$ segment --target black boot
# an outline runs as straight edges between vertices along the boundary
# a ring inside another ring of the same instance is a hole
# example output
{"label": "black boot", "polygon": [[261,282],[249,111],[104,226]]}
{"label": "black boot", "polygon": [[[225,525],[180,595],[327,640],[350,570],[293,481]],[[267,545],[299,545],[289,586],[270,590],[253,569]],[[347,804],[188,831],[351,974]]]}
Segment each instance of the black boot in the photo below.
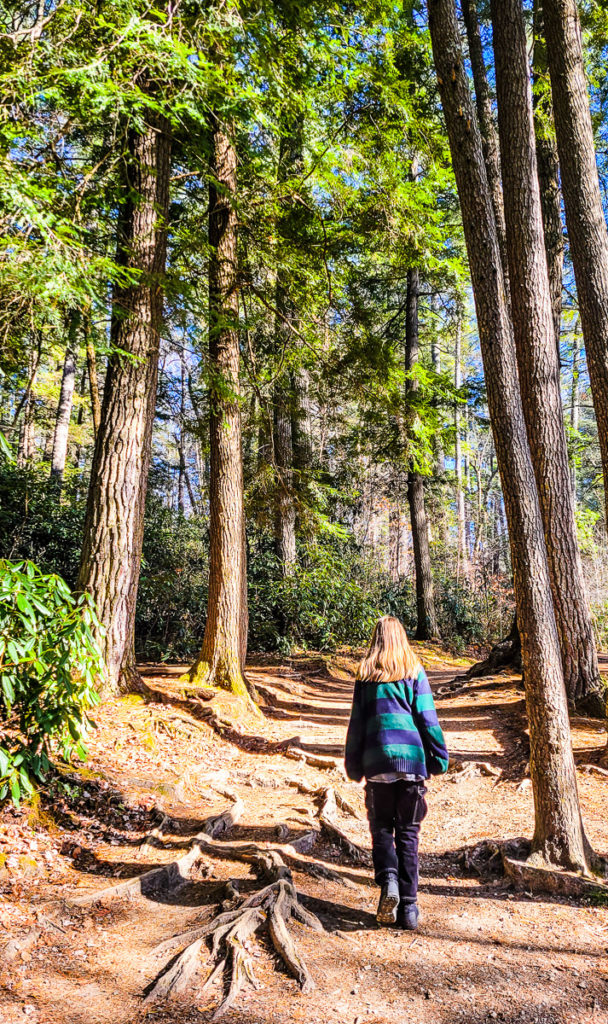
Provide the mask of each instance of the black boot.
{"label": "black boot", "polygon": [[407,903],[402,901],[399,906],[397,916],[397,923],[400,928],[412,931],[416,930],[418,926],[419,916],[419,910],[416,903]]}
{"label": "black boot", "polygon": [[383,925],[395,924],[397,916],[397,909],[399,905],[399,889],[397,876],[393,875],[389,875],[383,883],[376,916],[378,924]]}

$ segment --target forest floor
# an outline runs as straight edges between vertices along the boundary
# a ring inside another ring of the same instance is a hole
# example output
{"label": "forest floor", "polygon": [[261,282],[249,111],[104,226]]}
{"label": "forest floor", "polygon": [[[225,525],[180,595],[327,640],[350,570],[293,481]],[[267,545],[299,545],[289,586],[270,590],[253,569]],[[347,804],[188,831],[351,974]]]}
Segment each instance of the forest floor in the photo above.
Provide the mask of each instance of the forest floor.
{"label": "forest floor", "polygon": [[[243,896],[261,887],[245,861],[228,856],[221,846],[246,841],[286,849],[310,830],[318,832],[314,847],[290,860],[299,900],[323,922],[324,935],[292,919],[289,928],[314,980],[315,989],[305,994],[283,967],[266,935],[246,940],[240,953],[251,958],[259,987],[246,986],[223,1018],[231,1024],[490,1024],[608,1024],[608,910],[589,901],[520,893],[479,852],[481,842],[529,835],[533,818],[523,694],[509,675],[470,682],[453,691],[442,688],[464,665],[428,645],[419,649],[429,673],[453,761],[450,774],[430,781],[428,814],[421,832],[420,928],[416,934],[375,926],[377,892],[368,865],[354,863],[331,833],[321,829],[313,790],[331,786],[347,800],[335,821],[352,842],[370,850],[361,787],[346,782],[339,768],[356,661],[349,655],[253,659],[248,674],[261,692],[263,716],[243,712],[237,726],[218,736],[217,723],[234,721],[237,701],[225,694],[201,702],[179,689],[180,666],[146,666],[146,681],[160,692],[157,700],[124,698],[100,706],[86,769],[69,769],[32,808],[5,809],[0,820],[0,1023],[5,1024],[204,1024],[221,998],[221,981],[202,995],[208,949],[203,944],[199,976],[179,997],[144,1004],[142,994],[179,948],[158,949],[166,939],[211,919],[222,907],[229,878]],[[173,889],[94,899],[106,887],[182,856],[209,816],[223,812],[237,798],[242,811],[237,824],[221,835],[187,881]],[[607,739],[602,723],[575,718],[573,732],[586,830],[597,851],[608,854],[607,778],[598,768]],[[337,762],[338,767],[319,768],[285,755],[287,746]],[[207,721],[212,707],[216,729]]]}

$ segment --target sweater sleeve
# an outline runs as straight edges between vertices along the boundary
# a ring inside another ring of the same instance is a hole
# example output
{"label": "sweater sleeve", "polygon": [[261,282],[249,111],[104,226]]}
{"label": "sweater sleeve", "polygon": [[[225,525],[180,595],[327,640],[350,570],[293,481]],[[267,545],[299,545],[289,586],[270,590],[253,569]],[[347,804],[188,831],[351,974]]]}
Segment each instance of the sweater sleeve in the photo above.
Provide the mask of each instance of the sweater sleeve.
{"label": "sweater sleeve", "polygon": [[362,695],[362,685],[360,680],[356,680],[353,695],[353,700],[350,719],[347,731],[345,751],[345,767],[347,776],[357,782],[361,781],[363,774],[363,747],[365,734]]}
{"label": "sweater sleeve", "polygon": [[427,768],[431,775],[438,775],[447,772],[449,757],[443,733],[438,720],[431,689],[425,670],[421,667],[414,683],[412,710],[413,718],[423,743]]}

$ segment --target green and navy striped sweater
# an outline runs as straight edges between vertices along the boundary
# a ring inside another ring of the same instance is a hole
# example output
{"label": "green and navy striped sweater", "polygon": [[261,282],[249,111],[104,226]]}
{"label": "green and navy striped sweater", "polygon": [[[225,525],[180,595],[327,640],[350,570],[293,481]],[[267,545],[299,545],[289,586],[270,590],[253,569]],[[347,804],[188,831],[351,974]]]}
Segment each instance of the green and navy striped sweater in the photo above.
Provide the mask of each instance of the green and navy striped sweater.
{"label": "green and navy striped sweater", "polygon": [[346,738],[345,765],[348,777],[356,781],[389,772],[402,772],[425,777],[446,772],[448,767],[448,754],[443,734],[438,721],[431,689],[425,672],[421,665],[416,678],[407,678],[394,682],[373,682],[357,679],[354,690],[352,710]]}

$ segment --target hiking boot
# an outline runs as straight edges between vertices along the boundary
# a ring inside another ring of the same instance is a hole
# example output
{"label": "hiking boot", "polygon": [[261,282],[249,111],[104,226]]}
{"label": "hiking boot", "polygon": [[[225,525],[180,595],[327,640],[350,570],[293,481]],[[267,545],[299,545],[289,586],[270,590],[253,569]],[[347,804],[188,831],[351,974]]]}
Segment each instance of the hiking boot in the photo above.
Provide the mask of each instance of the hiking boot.
{"label": "hiking boot", "polygon": [[378,924],[383,925],[389,925],[395,923],[397,916],[397,909],[399,905],[399,890],[397,876],[389,876],[386,881],[382,886],[376,917]]}
{"label": "hiking boot", "polygon": [[413,931],[417,929],[419,920],[419,910],[416,903],[407,903],[401,902],[399,906],[397,917],[397,923],[400,928]]}

